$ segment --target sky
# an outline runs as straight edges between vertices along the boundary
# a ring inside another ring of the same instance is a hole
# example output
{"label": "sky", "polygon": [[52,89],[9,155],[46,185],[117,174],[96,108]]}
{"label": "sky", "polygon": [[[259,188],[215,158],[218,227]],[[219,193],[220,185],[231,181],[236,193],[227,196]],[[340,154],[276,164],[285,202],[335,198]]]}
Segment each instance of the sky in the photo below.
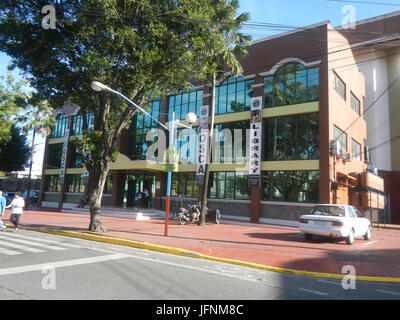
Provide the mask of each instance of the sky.
{"label": "sky", "polygon": [[[341,25],[343,21],[348,15],[349,11],[345,12],[346,6],[353,5],[356,21],[362,20],[400,10],[400,0],[341,1],[325,0],[239,0],[240,7],[237,13],[248,12],[250,15],[250,23],[266,23],[277,24],[296,27],[302,27],[329,20],[334,28]],[[242,32],[251,35],[254,40],[288,31],[292,29],[279,30],[262,27],[258,28],[252,28],[246,27]],[[39,138],[36,142],[33,170],[35,174],[41,175],[41,170],[44,151],[44,139]],[[10,58],[4,53],[0,52],[0,76],[6,76],[7,72],[7,68]],[[18,79],[20,75],[18,71],[14,71],[13,76]],[[371,4],[366,3],[371,2]]]}

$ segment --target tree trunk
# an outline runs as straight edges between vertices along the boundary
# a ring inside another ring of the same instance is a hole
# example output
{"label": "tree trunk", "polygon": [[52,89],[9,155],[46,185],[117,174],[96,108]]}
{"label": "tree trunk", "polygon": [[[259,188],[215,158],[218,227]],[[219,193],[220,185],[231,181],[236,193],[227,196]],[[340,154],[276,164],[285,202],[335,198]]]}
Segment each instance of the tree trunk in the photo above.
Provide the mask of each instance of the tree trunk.
{"label": "tree trunk", "polygon": [[212,77],[212,92],[211,97],[210,110],[211,122],[209,128],[209,134],[207,158],[205,169],[205,173],[204,180],[203,189],[201,197],[201,210],[199,222],[199,226],[204,226],[206,221],[205,216],[206,216],[207,198],[208,192],[209,176],[209,172],[212,156],[212,148],[214,141],[214,134],[213,129],[214,131],[215,113],[215,104],[216,82],[216,76],[215,71]]}
{"label": "tree trunk", "polygon": [[102,225],[100,216],[101,210],[101,205],[103,193],[103,189],[105,184],[107,175],[109,170],[109,166],[105,168],[101,166],[97,166],[99,167],[94,167],[89,170],[89,183],[88,188],[89,192],[90,218],[89,231],[100,232],[105,232],[106,230]]}

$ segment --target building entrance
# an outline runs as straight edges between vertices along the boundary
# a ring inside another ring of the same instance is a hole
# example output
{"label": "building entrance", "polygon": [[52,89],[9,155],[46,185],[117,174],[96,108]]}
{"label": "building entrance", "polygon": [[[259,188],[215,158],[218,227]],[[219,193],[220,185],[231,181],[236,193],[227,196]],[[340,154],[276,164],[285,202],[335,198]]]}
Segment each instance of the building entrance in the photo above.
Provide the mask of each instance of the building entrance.
{"label": "building entrance", "polygon": [[147,172],[135,172],[133,173],[126,174],[125,178],[124,189],[123,201],[122,206],[125,208],[154,208],[155,184],[155,175]]}

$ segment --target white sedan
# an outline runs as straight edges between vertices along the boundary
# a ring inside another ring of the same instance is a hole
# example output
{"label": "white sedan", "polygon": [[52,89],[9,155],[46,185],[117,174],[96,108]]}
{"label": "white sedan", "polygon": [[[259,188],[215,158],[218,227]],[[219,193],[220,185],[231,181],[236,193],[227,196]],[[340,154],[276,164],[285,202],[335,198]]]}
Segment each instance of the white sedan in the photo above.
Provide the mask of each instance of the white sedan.
{"label": "white sedan", "polygon": [[319,235],[345,239],[347,244],[354,244],[354,237],[363,236],[366,241],[371,239],[371,222],[359,212],[355,207],[346,205],[338,205],[328,204],[326,205],[316,205],[308,215],[302,215],[299,220],[299,229],[304,233],[307,240],[311,240],[313,235]]}

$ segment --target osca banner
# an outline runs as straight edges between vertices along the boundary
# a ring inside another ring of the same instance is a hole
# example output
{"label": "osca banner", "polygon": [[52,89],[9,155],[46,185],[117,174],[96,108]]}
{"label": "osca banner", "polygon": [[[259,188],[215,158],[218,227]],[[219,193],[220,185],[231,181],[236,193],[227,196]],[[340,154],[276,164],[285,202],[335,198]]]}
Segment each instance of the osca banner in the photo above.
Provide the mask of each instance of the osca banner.
{"label": "osca banner", "polygon": [[256,97],[251,99],[251,109],[250,132],[250,146],[249,169],[249,187],[260,187],[261,173],[261,163],[262,135],[262,97]]}
{"label": "osca banner", "polygon": [[199,141],[197,153],[197,157],[196,184],[201,187],[204,183],[204,178],[206,167],[207,162],[208,146],[209,132],[208,128],[209,106],[208,105],[200,107],[199,128]]}

